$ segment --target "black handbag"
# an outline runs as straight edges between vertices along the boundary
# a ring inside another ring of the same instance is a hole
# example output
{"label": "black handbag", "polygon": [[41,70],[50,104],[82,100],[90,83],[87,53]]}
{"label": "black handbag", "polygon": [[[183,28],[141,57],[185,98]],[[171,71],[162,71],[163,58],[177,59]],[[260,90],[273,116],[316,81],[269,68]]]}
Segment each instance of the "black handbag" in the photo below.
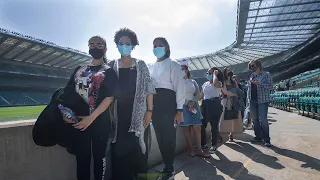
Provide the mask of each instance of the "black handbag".
{"label": "black handbag", "polygon": [[224,120],[231,120],[238,119],[239,112],[234,109],[229,110],[228,111],[226,107],[225,109],[224,116]]}

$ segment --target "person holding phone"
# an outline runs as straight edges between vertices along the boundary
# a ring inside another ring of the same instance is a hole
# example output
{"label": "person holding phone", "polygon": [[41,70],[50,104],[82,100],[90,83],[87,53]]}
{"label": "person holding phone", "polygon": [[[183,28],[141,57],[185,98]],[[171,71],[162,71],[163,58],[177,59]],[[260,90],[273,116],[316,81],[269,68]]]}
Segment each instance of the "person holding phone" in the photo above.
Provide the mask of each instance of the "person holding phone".
{"label": "person holding phone", "polygon": [[268,113],[268,106],[271,99],[270,92],[273,88],[272,77],[270,73],[266,71],[262,70],[262,64],[259,60],[255,60],[249,62],[248,66],[252,73],[250,77],[250,81],[248,85],[247,104],[250,108],[251,117],[253,121],[254,126],[255,138],[250,142],[255,143],[261,143],[263,142],[266,147],[270,147],[271,145],[269,131],[269,127],[267,115]]}

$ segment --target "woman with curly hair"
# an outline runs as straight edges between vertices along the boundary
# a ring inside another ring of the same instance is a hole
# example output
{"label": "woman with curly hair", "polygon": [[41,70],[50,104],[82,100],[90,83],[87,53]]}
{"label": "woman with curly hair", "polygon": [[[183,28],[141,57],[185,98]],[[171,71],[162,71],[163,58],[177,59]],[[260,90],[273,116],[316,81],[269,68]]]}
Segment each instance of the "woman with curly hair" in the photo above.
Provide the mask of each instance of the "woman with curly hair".
{"label": "woman with curly hair", "polygon": [[131,57],[131,53],[135,46],[139,45],[139,42],[135,33],[131,30],[127,28],[122,28],[115,33],[114,40],[115,43],[121,56],[120,58],[109,63],[109,64],[117,73],[119,80],[119,88],[113,107],[115,130],[115,136],[113,141],[112,154],[112,158],[113,180],[138,180],[147,179],[147,173],[148,169],[147,164],[149,148],[151,144],[150,123],[153,110],[153,94],[155,93],[155,89],[150,77],[149,71],[144,61]]}

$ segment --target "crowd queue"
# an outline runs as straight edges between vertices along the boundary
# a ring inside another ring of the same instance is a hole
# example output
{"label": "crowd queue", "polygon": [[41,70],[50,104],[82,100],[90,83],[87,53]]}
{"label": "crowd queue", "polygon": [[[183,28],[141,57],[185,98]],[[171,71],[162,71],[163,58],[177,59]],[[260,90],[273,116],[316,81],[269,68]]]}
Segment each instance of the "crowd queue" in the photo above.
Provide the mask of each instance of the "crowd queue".
{"label": "crowd queue", "polygon": [[[139,43],[137,36],[133,31],[127,28],[122,28],[114,34],[114,42],[119,52],[119,59],[107,62],[106,55],[107,47],[106,40],[98,35],[93,37],[88,40],[89,54],[93,57],[90,64],[80,64],[75,70],[71,77],[67,86],[79,96],[88,104],[89,110],[88,115],[79,117],[81,121],[75,123],[64,117],[67,126],[74,127],[77,134],[74,138],[75,147],[74,152],[77,163],[77,180],[89,180],[91,176],[90,171],[91,156],[93,155],[95,179],[104,179],[107,173],[112,173],[112,180],[143,180],[148,178],[148,168],[147,164],[150,147],[150,122],[152,122],[165,167],[159,176],[158,180],[165,180],[174,179],[174,162],[176,142],[176,129],[182,127],[188,146],[188,152],[190,156],[199,156],[205,158],[211,157],[210,153],[215,153],[218,148],[218,143],[223,141],[220,133],[229,133],[228,141],[234,141],[233,133],[243,133],[243,120],[245,108],[250,108],[251,118],[254,124],[255,137],[252,142],[263,142],[266,146],[270,146],[269,127],[267,119],[268,103],[270,99],[269,92],[272,87],[272,79],[270,73],[263,71],[261,61],[249,61],[249,69],[253,71],[246,86],[244,80],[239,80],[229,67],[222,69],[212,66],[206,73],[207,82],[200,87],[192,77],[188,67],[187,61],[177,62],[170,59],[170,45],[164,37],[158,37],[153,40],[153,52],[155,56],[154,62],[148,65],[142,60],[132,57],[131,53]],[[211,141],[209,146],[207,145],[206,128],[209,122],[211,126]],[[112,148],[110,158],[106,157],[106,148]],[[111,162],[112,172],[106,171],[107,163]],[[111,147],[107,144],[110,138],[112,140]],[[202,101],[200,106],[198,101]]]}

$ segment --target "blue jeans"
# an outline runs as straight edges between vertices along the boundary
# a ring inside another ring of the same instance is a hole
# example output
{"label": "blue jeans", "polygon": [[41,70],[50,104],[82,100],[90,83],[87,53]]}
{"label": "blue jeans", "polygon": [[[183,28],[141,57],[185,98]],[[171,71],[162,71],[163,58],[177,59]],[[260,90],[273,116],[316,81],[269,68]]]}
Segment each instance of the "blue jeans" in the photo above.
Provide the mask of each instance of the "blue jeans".
{"label": "blue jeans", "polygon": [[259,104],[256,102],[250,102],[250,114],[254,124],[254,128],[255,136],[258,138],[262,138],[266,143],[270,143],[269,128],[268,120],[267,116],[268,112],[268,103],[265,103]]}

